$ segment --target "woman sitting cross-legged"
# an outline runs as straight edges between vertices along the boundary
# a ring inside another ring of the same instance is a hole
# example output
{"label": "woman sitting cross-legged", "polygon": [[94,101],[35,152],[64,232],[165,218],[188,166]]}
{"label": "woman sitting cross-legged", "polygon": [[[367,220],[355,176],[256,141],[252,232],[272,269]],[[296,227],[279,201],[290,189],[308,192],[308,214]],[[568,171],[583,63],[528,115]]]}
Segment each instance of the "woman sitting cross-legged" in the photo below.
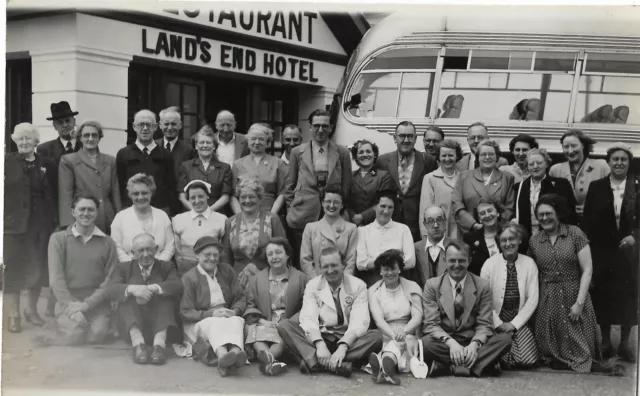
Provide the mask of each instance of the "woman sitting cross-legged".
{"label": "woman sitting cross-legged", "polygon": [[249,280],[247,308],[244,315],[247,324],[245,328],[247,350],[249,354],[255,353],[260,363],[260,371],[266,375],[277,375],[286,371],[286,365],[276,360],[284,353],[284,344],[278,333],[277,324],[283,319],[288,319],[298,314],[302,306],[304,290],[308,280],[307,276],[291,266],[290,260],[291,254],[291,248],[285,237],[276,237],[269,240],[265,248],[265,254],[269,267],[262,270]]}
{"label": "woman sitting cross-legged", "polygon": [[[226,376],[246,364],[247,357],[243,347],[243,334],[244,320],[242,316],[246,307],[246,297],[243,289],[239,284],[234,270],[226,264],[219,262],[223,249],[215,237],[205,236],[196,241],[193,249],[198,261],[197,266],[188,271],[182,278],[183,288],[184,289],[180,305],[180,314],[184,323],[184,337],[187,344],[193,348],[193,356],[207,364],[216,362],[210,355],[211,349],[217,358],[218,370],[221,376]],[[204,339],[204,344],[198,340]]]}
{"label": "woman sitting cross-legged", "polygon": [[372,353],[369,358],[374,382],[380,383],[382,379],[394,385],[400,385],[400,380],[397,375],[398,372],[409,372],[409,359],[414,355],[418,345],[414,333],[422,323],[422,307],[421,290],[417,283],[399,276],[404,266],[403,254],[398,250],[391,249],[384,252],[377,257],[374,263],[376,271],[382,276],[382,280],[377,282],[369,288],[369,305],[371,314],[378,328],[383,334],[383,348],[379,354]]}
{"label": "woman sitting cross-legged", "polygon": [[535,262],[529,257],[518,253],[521,243],[526,237],[526,231],[522,225],[507,222],[502,228],[498,240],[502,253],[493,256],[484,263],[481,272],[481,277],[489,280],[493,296],[493,322],[497,333],[513,333],[513,340],[511,350],[501,357],[502,368],[527,368],[536,364],[539,356],[535,339],[528,322],[536,309],[539,295],[538,270]]}

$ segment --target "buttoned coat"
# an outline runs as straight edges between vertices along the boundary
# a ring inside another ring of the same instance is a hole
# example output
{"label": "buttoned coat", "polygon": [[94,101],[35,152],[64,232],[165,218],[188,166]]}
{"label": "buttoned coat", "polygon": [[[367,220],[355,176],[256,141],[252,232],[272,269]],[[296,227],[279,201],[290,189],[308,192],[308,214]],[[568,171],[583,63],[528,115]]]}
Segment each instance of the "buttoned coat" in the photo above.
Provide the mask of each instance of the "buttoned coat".
{"label": "buttoned coat", "polygon": [[502,215],[502,220],[509,220],[513,217],[513,213],[515,194],[513,190],[514,180],[514,176],[509,173],[495,169],[487,186],[485,186],[481,171],[479,168],[470,171],[462,172],[459,177],[452,196],[452,210],[460,229],[463,233],[467,233],[476,221],[473,215],[473,212],[481,198],[490,198],[502,205],[504,208]]}
{"label": "buttoned coat", "polygon": [[[462,172],[470,170],[469,168],[469,164],[471,156],[469,152],[463,155],[463,157],[456,163],[456,167],[459,172]],[[496,163],[496,169],[499,169],[500,167],[509,165],[507,160],[503,157],[499,157]]]}
{"label": "buttoned coat", "polygon": [[456,340],[463,339],[471,341],[477,340],[484,344],[494,333],[492,310],[492,296],[489,281],[467,272],[467,274],[463,288],[463,304],[464,308],[459,328],[455,326],[455,313],[453,292],[448,273],[428,280],[423,291],[423,333],[437,339],[441,339],[446,336],[456,336]]}
{"label": "buttoned coat", "polygon": [[[55,163],[57,167],[62,156],[66,154],[66,149],[63,145],[59,137],[56,139],[39,144],[36,149],[36,153],[42,156],[52,159]],[[78,152],[82,146],[81,140],[77,139],[75,145],[74,152]]]}
{"label": "buttoned coat", "polygon": [[395,185],[394,190],[396,191],[397,197],[393,214],[393,220],[407,225],[415,239],[420,234],[419,221],[419,216],[420,198],[424,176],[437,168],[437,164],[430,155],[426,157],[420,152],[414,149],[415,158],[413,171],[406,194],[403,194],[400,183],[398,169],[399,161],[399,155],[397,150],[380,156],[377,161],[375,167],[388,172]]}
{"label": "buttoned coat", "polygon": [[447,235],[452,238],[459,239],[458,228],[455,218],[452,214],[452,197],[459,174],[454,178],[450,179],[445,176],[440,167],[432,172],[424,176],[422,184],[419,211],[419,224],[421,235],[426,235],[427,231],[424,225],[424,213],[426,209],[434,205],[439,206],[445,211],[447,222]]}
{"label": "buttoned coat", "polygon": [[232,185],[232,175],[231,168],[228,164],[212,158],[207,170],[205,170],[200,158],[196,158],[183,162],[180,167],[180,171],[177,186],[178,194],[183,193],[184,188],[191,180],[201,180],[205,181],[211,185],[211,193],[208,202],[209,206],[213,205],[222,195],[227,194],[231,196],[233,194]]}
{"label": "buttoned coat", "polygon": [[[320,190],[317,185],[315,169],[312,159],[310,143],[305,143],[291,150],[290,161],[286,179],[285,197],[287,204],[287,224],[293,229],[303,230],[307,223],[319,220],[321,209],[321,205],[319,196]],[[326,185],[340,185],[343,195],[343,202],[349,202],[352,178],[350,153],[346,148],[329,141],[328,146],[328,177]]]}
{"label": "buttoned coat", "polygon": [[122,208],[119,182],[117,175],[115,158],[106,154],[98,153],[95,165],[91,160],[84,149],[76,153],[64,155],[60,161],[58,176],[58,210],[60,226],[72,225],[75,221],[71,214],[71,205],[74,198],[77,194],[88,194],[98,199],[100,203],[95,224],[102,231],[108,233],[111,224],[115,216]]}
{"label": "buttoned coat", "polygon": [[[338,317],[336,307],[329,284],[323,276],[317,276],[309,281],[305,289],[302,308],[300,312],[300,326],[304,331],[308,339],[311,343],[322,339],[321,334],[328,331],[325,328],[338,325]],[[339,297],[344,319],[344,324],[348,326],[346,331],[341,340],[350,347],[355,341],[366,333],[370,324],[370,318],[367,288],[363,281],[351,275],[344,274],[343,282]]]}
{"label": "buttoned coat", "polygon": [[597,159],[587,158],[578,172],[575,184],[572,178],[571,173],[570,166],[568,161],[553,165],[549,171],[549,175],[554,177],[567,179],[571,185],[576,201],[576,211],[580,217],[583,211],[585,201],[589,187],[592,182],[603,178],[609,175],[610,169],[606,161],[601,159]]}
{"label": "buttoned coat", "polygon": [[300,261],[301,270],[310,278],[320,275],[320,261],[321,251],[325,248],[332,246],[336,247],[340,252],[343,258],[344,272],[353,275],[356,265],[356,258],[357,238],[358,234],[356,225],[338,217],[335,227],[343,230],[336,236],[331,225],[323,218],[318,221],[307,224],[304,230],[301,244]]}
{"label": "buttoned coat", "polygon": [[360,225],[363,226],[369,224],[375,220],[375,215],[374,204],[377,194],[382,191],[394,191],[395,188],[388,172],[384,170],[379,170],[373,169],[363,176],[359,169],[353,172],[351,195],[347,204],[347,211],[351,220],[355,214],[360,214],[363,218]]}
{"label": "buttoned coat", "polygon": [[[247,297],[247,307],[243,315],[246,319],[249,315],[255,315],[268,321],[272,321],[272,301],[270,291],[269,268],[265,268],[250,278],[248,287],[246,291]],[[289,319],[301,311],[304,291],[309,279],[306,275],[294,268],[290,267],[285,293],[285,311],[282,319]]]}
{"label": "buttoned coat", "polygon": [[[434,273],[430,263],[429,253],[425,250],[427,238],[425,238],[415,243],[416,271],[417,283],[423,288],[427,280],[445,273],[447,268],[444,251],[441,251],[438,258],[437,269],[437,273]],[[450,238],[445,235],[443,239],[443,243],[445,250],[449,242]]]}
{"label": "buttoned coat", "polygon": [[174,263],[169,261],[155,260],[147,281],[144,280],[138,261],[135,259],[131,261],[119,263],[109,286],[108,291],[109,298],[115,301],[125,301],[133,296],[125,297],[125,292],[128,285],[151,285],[156,284],[162,289],[163,297],[179,296],[183,288]]}
{"label": "buttoned coat", "polygon": [[[195,158],[197,154],[192,144],[184,140],[178,139],[170,152],[173,158],[176,181],[179,175],[181,164],[191,159]],[[163,137],[155,140],[156,144],[159,146],[166,148]]]}

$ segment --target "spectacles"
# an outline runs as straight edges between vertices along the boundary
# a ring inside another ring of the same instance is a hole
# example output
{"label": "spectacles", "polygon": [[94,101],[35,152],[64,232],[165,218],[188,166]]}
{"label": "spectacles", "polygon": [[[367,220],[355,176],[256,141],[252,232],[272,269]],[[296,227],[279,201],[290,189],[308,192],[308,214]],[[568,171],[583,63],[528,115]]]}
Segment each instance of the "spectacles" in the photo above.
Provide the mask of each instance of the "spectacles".
{"label": "spectacles", "polygon": [[424,139],[424,143],[427,144],[436,144],[440,142],[440,140],[436,139]]}
{"label": "spectacles", "polygon": [[149,129],[154,128],[158,125],[156,123],[142,122],[137,122],[133,124],[134,126],[135,127],[141,129],[147,128]]}
{"label": "spectacles", "polygon": [[414,140],[416,135],[410,134],[412,135],[396,135],[398,140],[401,141],[407,140],[410,141]]}
{"label": "spectacles", "polygon": [[436,224],[436,223],[440,225],[445,223],[445,218],[441,217],[436,217],[438,218],[430,218],[426,220],[426,224],[430,226],[432,226]]}
{"label": "spectacles", "polygon": [[329,130],[331,126],[332,125],[322,124],[315,124],[317,125],[312,125],[313,130],[318,131],[322,129],[323,130]]}

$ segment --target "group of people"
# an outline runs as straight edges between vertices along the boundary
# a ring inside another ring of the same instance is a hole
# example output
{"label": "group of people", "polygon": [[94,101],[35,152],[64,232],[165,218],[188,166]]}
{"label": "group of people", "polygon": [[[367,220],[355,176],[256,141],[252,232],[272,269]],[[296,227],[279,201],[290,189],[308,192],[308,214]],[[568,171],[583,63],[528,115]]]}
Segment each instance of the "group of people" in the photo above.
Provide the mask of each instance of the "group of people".
{"label": "group of people", "polygon": [[[639,178],[628,171],[634,154],[625,143],[617,143],[608,148],[606,160],[588,158],[596,142],[579,130],[570,130],[560,138],[566,162],[551,166],[551,159],[531,135],[517,135],[508,146],[516,161],[509,165],[482,122],[468,127],[469,154],[437,127],[429,127],[424,135],[425,152],[416,151],[417,128],[404,120],[395,128],[396,151],[380,155],[376,144],[360,139],[349,150],[330,141],[330,113],[318,109],[309,116],[310,141],[303,144],[300,128],[289,124],[282,133],[283,153],[281,159],[266,153],[273,132],[267,124],[252,124],[246,135],[236,133],[234,114],[221,110],[213,128],[205,125],[189,142],[180,140],[181,115],[173,106],[158,114],[143,109],[133,117],[137,140],[119,151],[115,159],[97,149],[104,132],[98,121],[84,121],[76,130],[74,113],[67,102],[51,104],[53,125],[60,138],[39,145],[38,131],[28,123],[16,125],[12,137],[19,151],[5,156],[5,307],[9,332],[21,332],[20,291],[28,289],[23,319],[37,327],[45,324],[36,307],[42,286],[50,285],[52,292],[46,314],[55,318],[55,333],[39,336],[42,342],[70,345],[105,342],[114,324],[131,346],[135,364],[164,364],[167,343],[178,353],[217,367],[222,376],[230,375],[255,358],[264,375],[279,375],[288,369],[282,360],[293,359],[304,373],[326,371],[349,377],[353,368],[366,364],[375,381],[397,384],[422,344],[430,375],[480,376],[497,374],[501,369],[533,367],[538,364],[581,372],[596,371],[621,374],[617,358],[634,361],[629,334],[638,317],[638,233],[640,229]],[[610,341],[611,325],[621,325],[621,342],[616,352]],[[153,140],[158,125],[164,137]],[[359,169],[352,171],[352,157]]]}

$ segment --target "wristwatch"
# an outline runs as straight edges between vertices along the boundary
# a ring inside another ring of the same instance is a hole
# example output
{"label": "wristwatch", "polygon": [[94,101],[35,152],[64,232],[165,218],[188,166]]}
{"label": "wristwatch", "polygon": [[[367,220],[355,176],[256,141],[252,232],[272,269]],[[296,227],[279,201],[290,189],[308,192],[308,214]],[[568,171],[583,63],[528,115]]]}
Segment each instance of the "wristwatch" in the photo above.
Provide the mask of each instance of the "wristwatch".
{"label": "wristwatch", "polygon": [[472,342],[474,342],[478,344],[478,348],[482,347],[483,345],[483,344],[480,340],[476,339],[472,340]]}
{"label": "wristwatch", "polygon": [[441,340],[444,344],[448,343],[446,342],[452,338],[449,336],[445,336],[444,337],[443,336]]}

